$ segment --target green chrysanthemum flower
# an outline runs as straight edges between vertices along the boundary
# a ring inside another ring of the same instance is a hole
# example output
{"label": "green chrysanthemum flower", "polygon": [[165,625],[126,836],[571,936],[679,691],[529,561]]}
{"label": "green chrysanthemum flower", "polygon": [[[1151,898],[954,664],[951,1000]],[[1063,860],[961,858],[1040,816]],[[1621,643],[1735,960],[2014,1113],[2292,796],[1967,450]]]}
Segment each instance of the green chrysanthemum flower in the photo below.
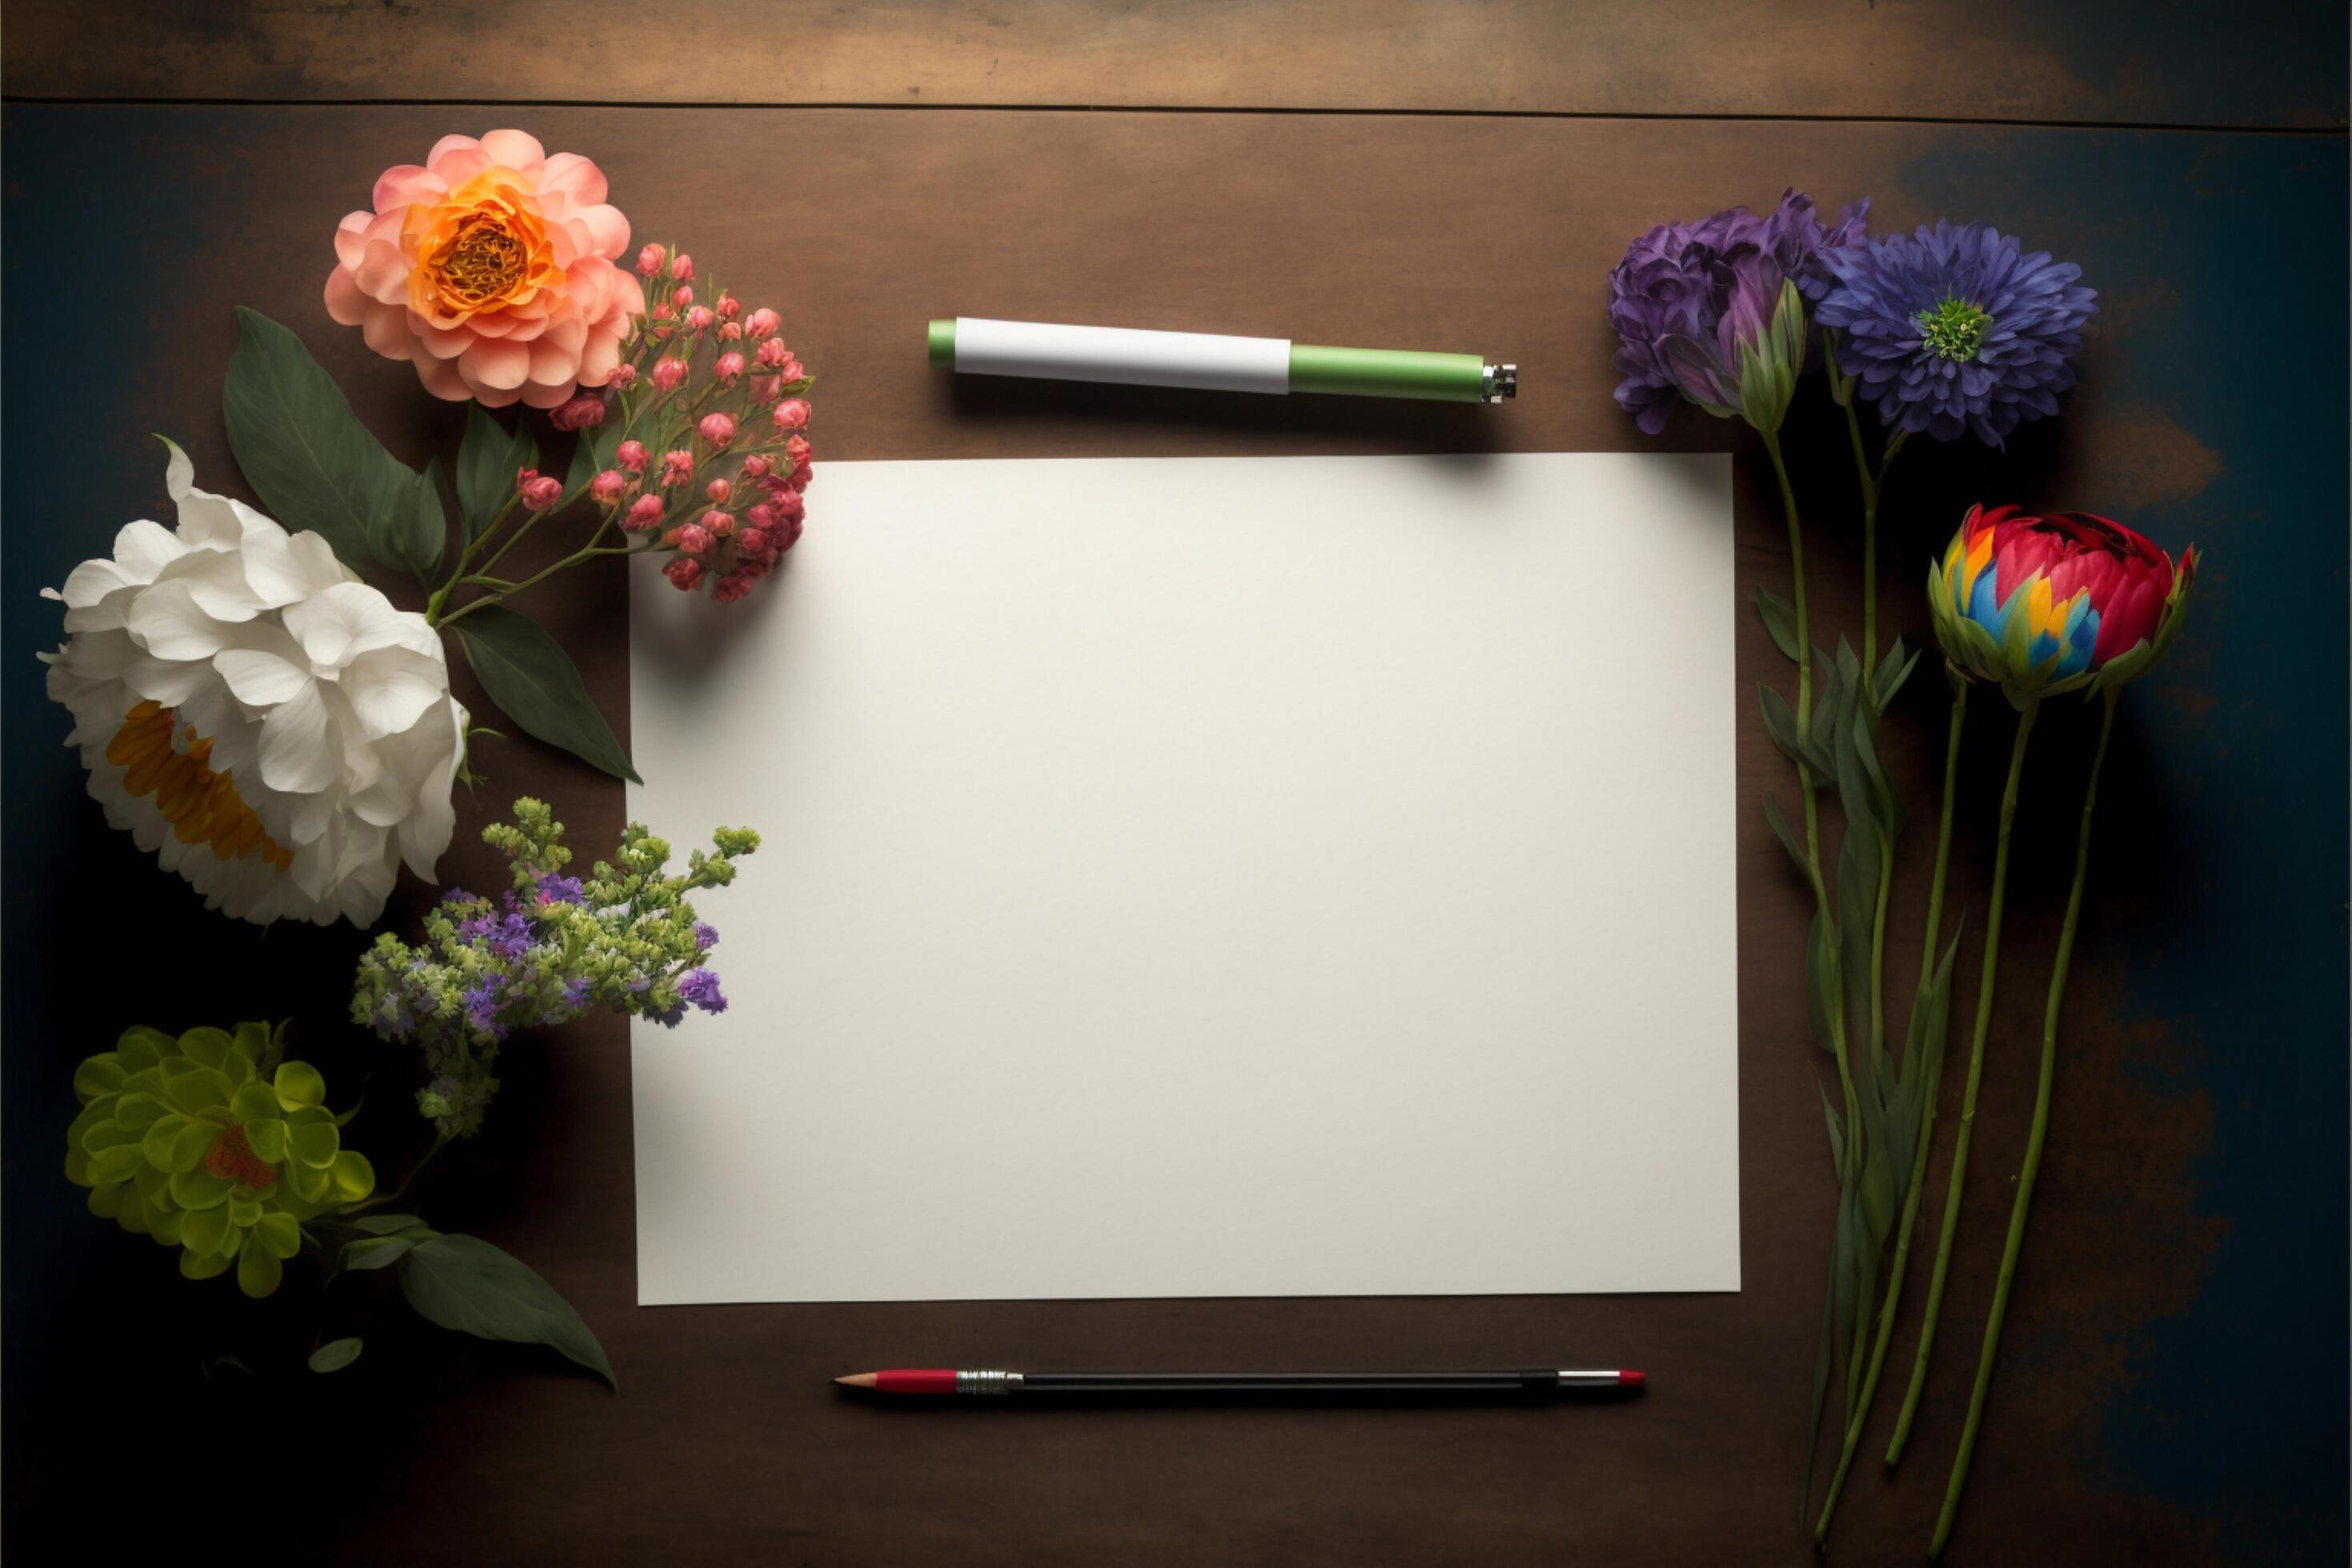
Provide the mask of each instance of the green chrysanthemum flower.
{"label": "green chrysanthemum flower", "polygon": [[191,1279],[213,1277],[236,1265],[239,1286],[248,1297],[266,1297],[278,1287],[284,1261],[301,1247],[301,1221],[367,1198],[375,1176],[366,1157],[341,1147],[339,1120],[326,1109],[324,1079],[309,1063],[281,1060],[284,1030],[246,1022],[231,1032],[204,1026],[174,1037],[146,1026],[126,1030],[113,1050],[88,1058],[77,1070],[73,1085],[84,1107],[68,1131],[67,1177],[89,1190],[89,1208],[128,1230],[181,1248],[180,1271]]}

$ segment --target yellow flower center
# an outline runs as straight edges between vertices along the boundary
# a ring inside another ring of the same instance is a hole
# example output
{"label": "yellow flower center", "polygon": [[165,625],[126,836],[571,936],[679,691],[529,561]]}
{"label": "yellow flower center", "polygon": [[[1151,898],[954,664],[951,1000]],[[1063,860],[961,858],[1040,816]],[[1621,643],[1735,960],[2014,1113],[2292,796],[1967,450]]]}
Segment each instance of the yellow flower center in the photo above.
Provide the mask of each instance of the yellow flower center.
{"label": "yellow flower center", "polygon": [[252,1150],[242,1127],[226,1128],[204,1158],[205,1169],[215,1176],[245,1184],[259,1191],[266,1191],[276,1184],[278,1173]]}
{"label": "yellow flower center", "polygon": [[268,837],[259,819],[237,795],[231,774],[208,768],[212,742],[189,728],[186,751],[174,746],[177,727],[174,710],[149,700],[133,707],[106,751],[107,761],[124,769],[123,788],[131,796],[153,795],[158,809],[183,844],[208,844],[216,858],[227,860],[258,852],[267,863],[280,872],[289,869],[293,854]]}

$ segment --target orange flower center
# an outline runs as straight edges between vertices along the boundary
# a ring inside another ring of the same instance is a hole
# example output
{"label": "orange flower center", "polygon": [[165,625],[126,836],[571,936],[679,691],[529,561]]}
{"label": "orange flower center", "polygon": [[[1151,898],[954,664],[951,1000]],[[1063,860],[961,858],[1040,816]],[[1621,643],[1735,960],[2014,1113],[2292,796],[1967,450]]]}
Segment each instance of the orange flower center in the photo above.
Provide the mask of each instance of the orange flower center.
{"label": "orange flower center", "polygon": [[566,276],[555,264],[553,247],[536,197],[515,172],[493,167],[463,183],[441,202],[412,204],[404,221],[404,245],[414,260],[407,290],[411,308],[434,325],[450,328],[476,315],[529,304],[545,289],[562,287]]}
{"label": "orange flower center", "polygon": [[487,215],[473,215],[460,223],[455,238],[436,263],[441,272],[440,286],[444,293],[476,310],[494,299],[502,298],[520,278],[526,262],[523,244]]}
{"label": "orange flower center", "polygon": [[259,1191],[265,1191],[277,1183],[277,1172],[254,1152],[242,1128],[232,1127],[227,1129],[206,1154],[205,1163],[206,1170],[215,1176],[245,1184]]}
{"label": "orange flower center", "polygon": [[183,844],[209,844],[215,858],[226,861],[257,852],[276,870],[289,870],[293,856],[267,835],[257,816],[239,798],[229,773],[215,773],[207,766],[212,743],[189,728],[186,751],[174,746],[177,727],[174,710],[148,700],[132,708],[105,752],[108,762],[124,768],[123,789],[133,797],[152,795],[159,810]]}

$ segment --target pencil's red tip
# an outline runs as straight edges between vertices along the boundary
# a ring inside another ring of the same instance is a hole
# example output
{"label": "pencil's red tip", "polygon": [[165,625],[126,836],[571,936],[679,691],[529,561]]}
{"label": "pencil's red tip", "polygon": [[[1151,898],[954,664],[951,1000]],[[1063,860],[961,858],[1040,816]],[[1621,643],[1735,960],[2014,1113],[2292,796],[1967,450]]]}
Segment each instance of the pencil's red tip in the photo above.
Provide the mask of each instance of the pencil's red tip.
{"label": "pencil's red tip", "polygon": [[1618,1374],[1618,1380],[1621,1386],[1641,1387],[1646,1384],[1646,1377],[1643,1372],[1635,1370],[1621,1370]]}

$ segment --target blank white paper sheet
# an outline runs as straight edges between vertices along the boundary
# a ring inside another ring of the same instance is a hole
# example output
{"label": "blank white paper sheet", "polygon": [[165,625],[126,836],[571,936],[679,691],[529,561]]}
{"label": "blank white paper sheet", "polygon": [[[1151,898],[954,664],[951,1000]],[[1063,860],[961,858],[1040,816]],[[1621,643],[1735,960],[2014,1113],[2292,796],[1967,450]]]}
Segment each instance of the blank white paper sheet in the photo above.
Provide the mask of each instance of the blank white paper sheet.
{"label": "blank white paper sheet", "polygon": [[1542,454],[1393,458],[886,461],[821,466],[805,536],[781,573],[732,607],[677,593],[644,561],[633,584],[630,814],[684,850],[719,824],[755,826],[764,840],[732,888],[698,895],[730,1008],[632,1031],[641,1303],[1719,1290],[1738,1289],[1732,513],[1729,459],[1719,455]]}

